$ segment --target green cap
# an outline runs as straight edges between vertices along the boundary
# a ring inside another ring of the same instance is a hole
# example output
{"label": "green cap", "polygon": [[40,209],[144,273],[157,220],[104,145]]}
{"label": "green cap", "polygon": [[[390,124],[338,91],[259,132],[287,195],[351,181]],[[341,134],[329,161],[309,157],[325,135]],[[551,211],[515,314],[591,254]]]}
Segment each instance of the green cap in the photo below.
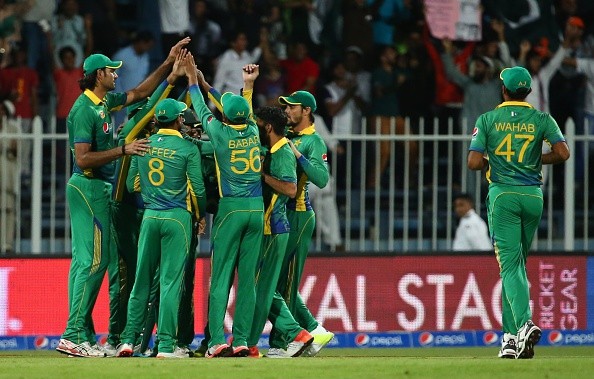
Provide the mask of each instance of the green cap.
{"label": "green cap", "polygon": [[122,61],[113,61],[105,55],[101,54],[92,54],[84,60],[83,66],[84,74],[86,75],[91,73],[99,69],[105,68],[109,68],[116,69],[122,66]]}
{"label": "green cap", "polygon": [[249,117],[250,109],[248,102],[242,96],[236,95],[230,92],[226,92],[221,96],[221,101],[223,112],[227,119],[233,123],[242,123],[246,121]]}
{"label": "green cap", "polygon": [[524,67],[516,66],[511,68],[506,68],[500,72],[500,78],[503,82],[506,89],[511,92],[515,92],[520,89],[531,89],[531,75]]}
{"label": "green cap", "polygon": [[301,90],[294,92],[289,96],[283,96],[279,97],[278,102],[284,105],[301,105],[304,107],[310,107],[313,113],[317,108],[316,101],[313,95],[306,91]]}
{"label": "green cap", "polygon": [[184,112],[187,108],[186,104],[170,98],[167,98],[162,100],[156,105],[155,112],[156,119],[160,122],[170,122],[174,120]]}

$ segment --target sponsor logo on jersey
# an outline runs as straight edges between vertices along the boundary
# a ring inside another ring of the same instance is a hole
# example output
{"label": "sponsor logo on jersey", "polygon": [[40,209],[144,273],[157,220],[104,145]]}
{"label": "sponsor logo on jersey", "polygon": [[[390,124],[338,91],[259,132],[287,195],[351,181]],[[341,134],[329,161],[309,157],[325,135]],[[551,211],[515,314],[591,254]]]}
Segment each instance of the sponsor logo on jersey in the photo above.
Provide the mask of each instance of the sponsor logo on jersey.
{"label": "sponsor logo on jersey", "polygon": [[104,121],[102,128],[103,128],[103,132],[106,134],[108,134],[110,130],[110,128],[109,123],[105,122]]}
{"label": "sponsor logo on jersey", "polygon": [[561,344],[563,339],[563,334],[559,331],[557,330],[553,330],[549,333],[548,337],[548,341],[549,343],[554,345]]}
{"label": "sponsor logo on jersey", "polygon": [[484,344],[489,346],[498,343],[499,339],[499,335],[495,332],[491,331],[488,331],[484,333],[483,338],[483,342]]}
{"label": "sponsor logo on jersey", "polygon": [[325,152],[323,155],[322,153],[322,158],[324,162],[327,162],[327,155]]}
{"label": "sponsor logo on jersey", "polygon": [[478,134],[478,128],[474,127],[472,134],[472,137],[476,137]]}
{"label": "sponsor logo on jersey", "polygon": [[99,113],[99,115],[101,118],[102,119],[106,118],[105,117],[105,114],[103,110],[102,109]]}
{"label": "sponsor logo on jersey", "polygon": [[428,332],[423,332],[419,335],[418,340],[421,346],[427,346],[432,345],[434,341],[434,337],[432,333]]}
{"label": "sponsor logo on jersey", "polygon": [[209,123],[213,120],[213,116],[209,116],[207,120],[207,123]]}
{"label": "sponsor logo on jersey", "polygon": [[33,343],[35,349],[37,350],[42,349],[46,349],[49,345],[49,339],[45,336],[36,336]]}
{"label": "sponsor logo on jersey", "polygon": [[370,342],[370,337],[368,334],[360,333],[355,336],[355,345],[358,347],[368,347]]}

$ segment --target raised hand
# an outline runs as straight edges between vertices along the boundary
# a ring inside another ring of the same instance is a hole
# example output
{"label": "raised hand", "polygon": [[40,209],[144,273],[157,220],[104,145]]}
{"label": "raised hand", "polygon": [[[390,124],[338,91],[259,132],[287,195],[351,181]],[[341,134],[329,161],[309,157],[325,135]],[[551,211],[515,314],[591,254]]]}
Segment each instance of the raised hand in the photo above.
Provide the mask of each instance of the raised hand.
{"label": "raised hand", "polygon": [[184,48],[182,48],[177,55],[173,66],[172,73],[171,73],[174,78],[177,78],[185,75],[185,71],[183,62],[188,54],[188,50]]}
{"label": "raised hand", "polygon": [[259,75],[259,65],[255,64],[247,64],[249,65],[245,65],[242,69],[242,74],[244,82],[251,82],[253,83]]}
{"label": "raised hand", "polygon": [[166,60],[167,62],[172,63],[174,62],[181,49],[185,46],[191,41],[190,37],[185,37],[172,47]]}

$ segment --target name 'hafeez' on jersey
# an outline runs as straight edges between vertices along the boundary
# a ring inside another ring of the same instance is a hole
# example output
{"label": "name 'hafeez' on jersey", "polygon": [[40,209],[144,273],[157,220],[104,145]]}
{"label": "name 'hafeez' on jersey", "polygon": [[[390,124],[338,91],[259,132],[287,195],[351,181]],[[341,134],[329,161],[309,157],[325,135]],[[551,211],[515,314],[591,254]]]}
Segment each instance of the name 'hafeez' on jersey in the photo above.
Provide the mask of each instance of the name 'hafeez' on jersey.
{"label": "name 'hafeez' on jersey", "polygon": [[528,102],[508,101],[502,103],[495,109],[480,116],[473,131],[472,139],[469,150],[487,154],[489,161],[489,168],[486,175],[489,183],[496,183],[512,185],[542,185],[542,145],[543,141],[551,145],[565,140],[555,120],[548,114],[534,109]]}

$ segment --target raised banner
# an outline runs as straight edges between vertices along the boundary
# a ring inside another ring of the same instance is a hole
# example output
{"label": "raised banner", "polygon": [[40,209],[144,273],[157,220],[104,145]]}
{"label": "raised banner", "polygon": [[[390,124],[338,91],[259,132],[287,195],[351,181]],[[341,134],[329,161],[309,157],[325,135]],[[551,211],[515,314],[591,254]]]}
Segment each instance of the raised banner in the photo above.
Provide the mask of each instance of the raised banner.
{"label": "raised banner", "polygon": [[[430,335],[422,335],[423,331],[432,331],[433,344],[449,341],[436,332],[447,332],[452,342],[462,342],[460,331],[501,330],[501,283],[495,258],[487,256],[407,256],[403,257],[372,257],[308,258],[301,284],[301,295],[315,317],[327,328],[337,333],[353,333],[361,346],[377,344],[399,344],[398,338],[391,340],[365,340],[374,333],[396,333],[421,332],[422,341],[412,337],[412,344],[398,333],[403,345],[420,345],[432,339]],[[70,259],[0,259],[0,336],[59,336],[64,330],[68,314],[67,308],[68,290],[67,285]],[[594,301],[588,291],[587,258],[582,256],[530,256],[527,268],[531,286],[533,321],[543,329],[555,330],[563,334],[570,331],[591,329],[593,315],[588,313],[588,297],[591,305]],[[197,259],[195,286],[195,332],[202,332],[206,318],[209,265],[208,259]],[[97,334],[107,334],[108,308],[107,283],[104,282],[93,315]],[[234,288],[230,295],[230,310],[225,319],[226,332],[230,332],[235,294]],[[476,337],[488,345],[497,337],[491,334]],[[8,338],[4,343],[11,346],[18,341]]]}
{"label": "raised banner", "polygon": [[427,23],[432,36],[441,39],[447,38],[451,40],[476,41],[480,41],[482,37],[481,8],[480,0],[424,0],[424,6]]}

